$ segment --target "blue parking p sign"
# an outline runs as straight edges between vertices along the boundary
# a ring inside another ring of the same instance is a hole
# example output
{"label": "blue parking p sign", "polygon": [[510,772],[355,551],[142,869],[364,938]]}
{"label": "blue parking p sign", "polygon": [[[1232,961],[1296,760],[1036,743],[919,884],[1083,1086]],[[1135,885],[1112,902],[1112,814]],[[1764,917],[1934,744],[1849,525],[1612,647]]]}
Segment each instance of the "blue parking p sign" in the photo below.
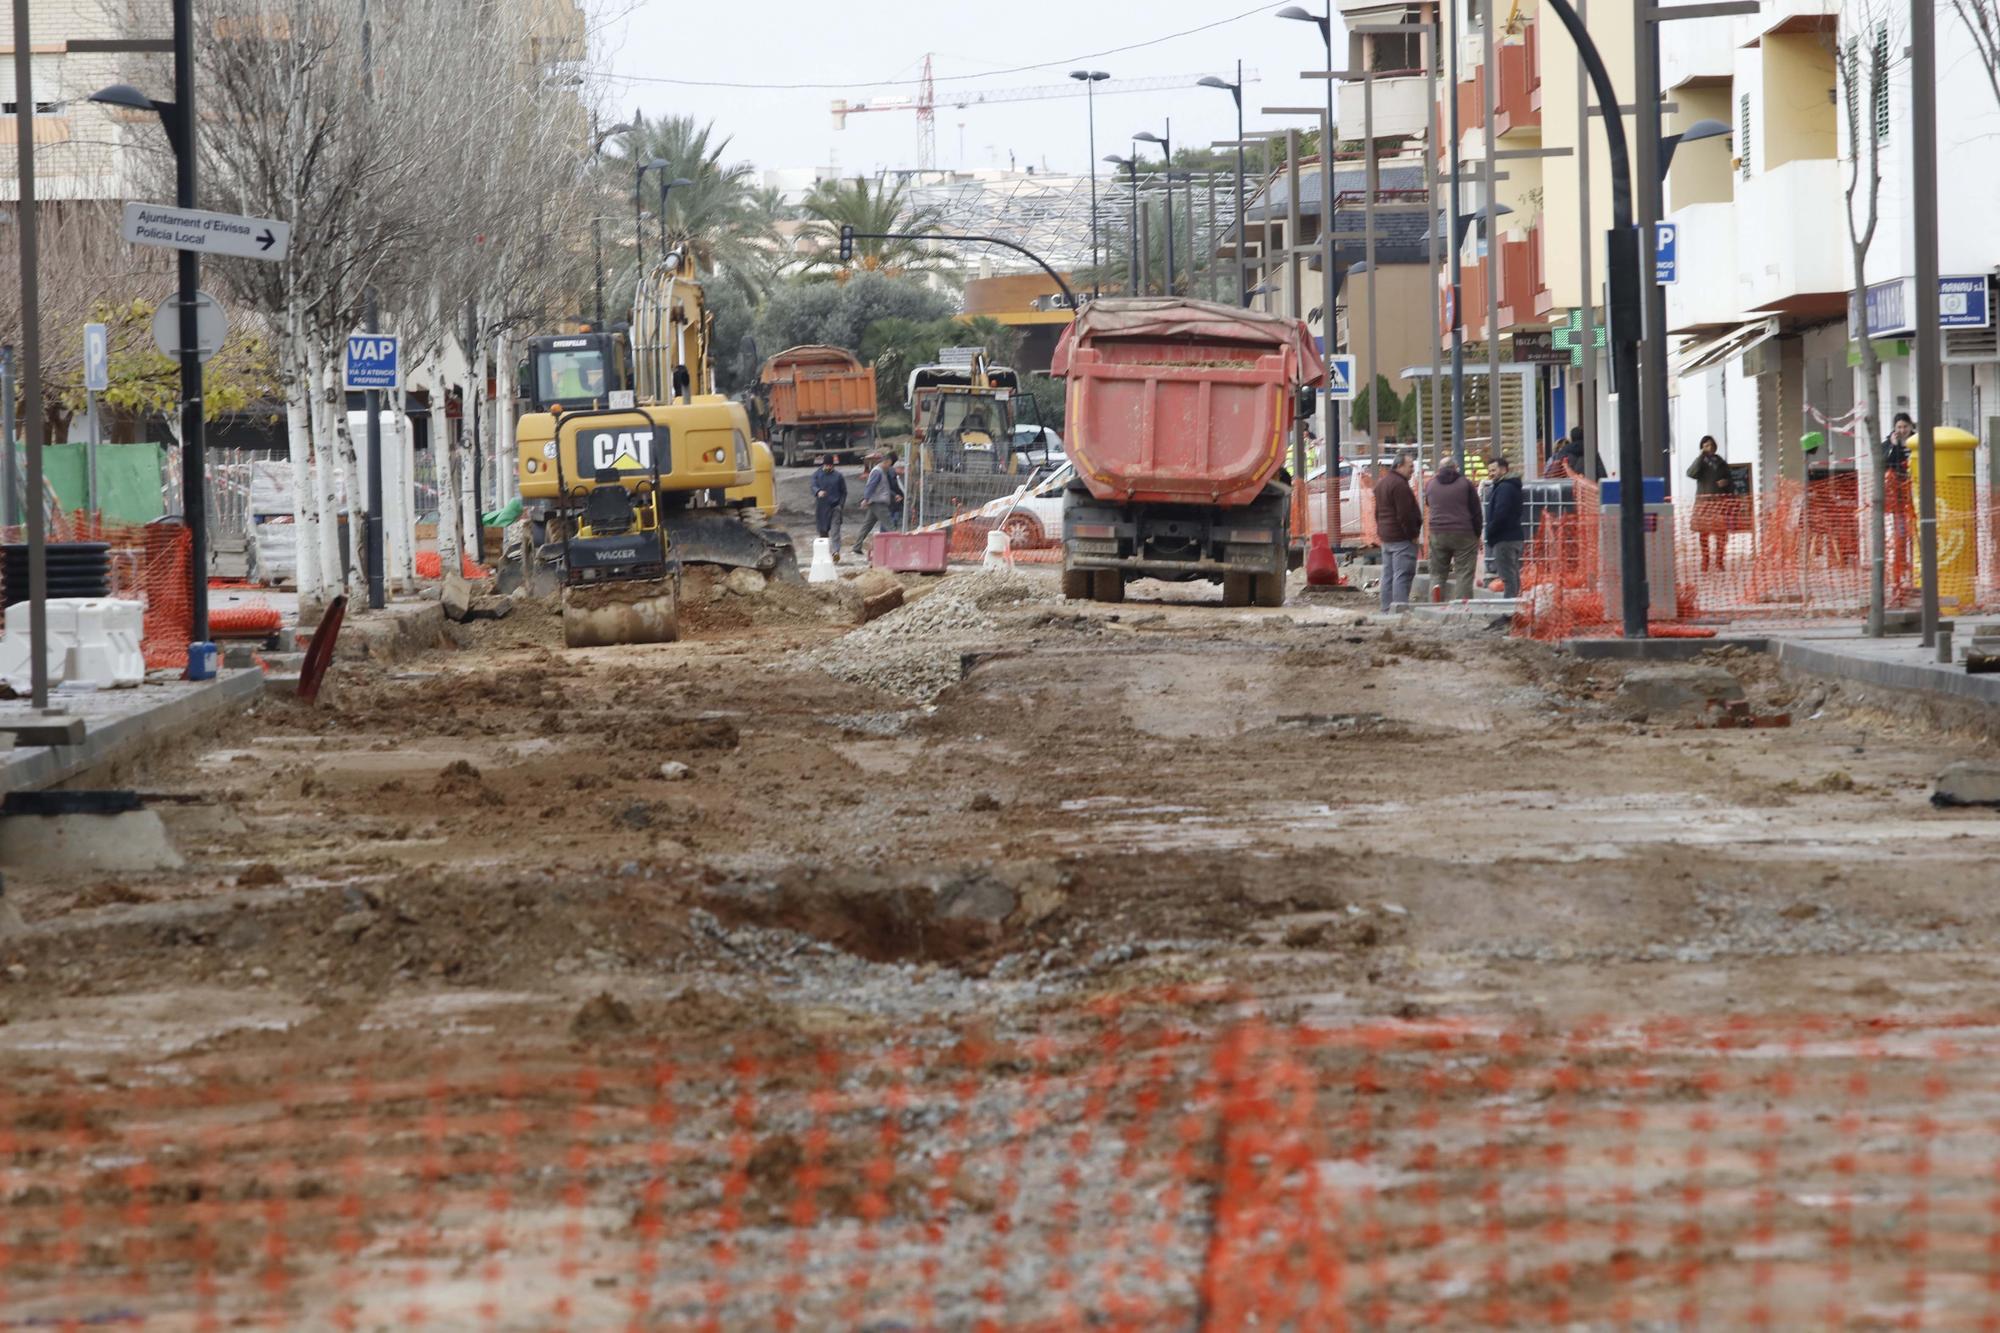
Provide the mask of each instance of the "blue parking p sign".
{"label": "blue parking p sign", "polygon": [[1660,222],[1655,225],[1655,283],[1662,286],[1677,283],[1678,257],[1678,227],[1676,223]]}
{"label": "blue parking p sign", "polygon": [[347,340],[344,364],[344,387],[351,391],[383,390],[393,391],[399,386],[399,340],[398,336],[371,333],[350,335]]}

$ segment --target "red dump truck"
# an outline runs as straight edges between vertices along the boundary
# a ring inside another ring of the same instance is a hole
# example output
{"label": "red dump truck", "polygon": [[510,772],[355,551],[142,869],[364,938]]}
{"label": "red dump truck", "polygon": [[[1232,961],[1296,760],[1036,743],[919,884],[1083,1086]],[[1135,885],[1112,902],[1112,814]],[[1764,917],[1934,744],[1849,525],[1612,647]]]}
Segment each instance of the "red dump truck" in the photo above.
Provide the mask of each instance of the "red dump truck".
{"label": "red dump truck", "polygon": [[827,453],[856,458],[866,453],[875,441],[877,394],[875,372],[845,350],[829,346],[813,345],[790,348],[768,359],[760,369],[759,422],[780,466],[795,466]]}
{"label": "red dump truck", "polygon": [[1301,389],[1325,382],[1323,360],[1302,322],[1211,303],[1170,297],[1098,300],[1085,309],[1058,345],[1051,373],[1067,379],[1067,449],[1077,475],[1063,497],[1063,591],[1069,598],[1119,601],[1132,578],[1221,582],[1226,605],[1282,605],[1290,559],[1291,479],[1285,467]]}

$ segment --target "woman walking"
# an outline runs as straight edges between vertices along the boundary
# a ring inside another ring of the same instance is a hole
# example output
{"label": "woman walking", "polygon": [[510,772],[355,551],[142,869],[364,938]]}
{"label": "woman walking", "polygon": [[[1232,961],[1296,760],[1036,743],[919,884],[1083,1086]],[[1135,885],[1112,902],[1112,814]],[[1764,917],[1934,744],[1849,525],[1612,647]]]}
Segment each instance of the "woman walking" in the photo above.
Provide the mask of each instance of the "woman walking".
{"label": "woman walking", "polygon": [[1734,490],[1734,473],[1721,454],[1715,437],[1704,435],[1699,444],[1700,452],[1685,473],[1697,486],[1693,523],[1700,545],[1702,572],[1710,568],[1712,548],[1714,568],[1723,571],[1731,526],[1731,500]]}

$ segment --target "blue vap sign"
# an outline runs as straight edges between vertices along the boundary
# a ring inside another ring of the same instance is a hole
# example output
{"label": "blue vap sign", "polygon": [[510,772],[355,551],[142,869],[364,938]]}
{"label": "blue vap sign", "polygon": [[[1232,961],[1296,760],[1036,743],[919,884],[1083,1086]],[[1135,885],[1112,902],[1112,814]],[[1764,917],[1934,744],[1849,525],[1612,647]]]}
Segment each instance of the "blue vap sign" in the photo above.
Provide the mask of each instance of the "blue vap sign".
{"label": "blue vap sign", "polygon": [[347,340],[344,362],[344,387],[350,391],[394,391],[400,383],[399,366],[399,338],[394,335],[368,333],[350,335]]}

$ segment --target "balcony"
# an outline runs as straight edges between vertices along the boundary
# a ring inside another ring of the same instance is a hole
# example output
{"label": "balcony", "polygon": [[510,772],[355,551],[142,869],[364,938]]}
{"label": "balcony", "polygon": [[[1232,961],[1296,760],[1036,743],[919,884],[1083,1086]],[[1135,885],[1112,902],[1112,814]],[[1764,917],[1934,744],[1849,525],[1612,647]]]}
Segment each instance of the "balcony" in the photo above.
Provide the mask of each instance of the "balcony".
{"label": "balcony", "polygon": [[[1527,42],[1508,42],[1496,46],[1495,56],[1500,78],[1495,92],[1495,130],[1497,138],[1525,130],[1539,131],[1541,123],[1541,83],[1538,52],[1532,38]],[[1486,69],[1483,62],[1475,66],[1470,77],[1455,85],[1462,131],[1469,135],[1483,131]],[[1343,109],[1343,125],[1350,124]]]}
{"label": "balcony", "polygon": [[1837,223],[1843,203],[1840,163],[1833,158],[1800,158],[1738,182],[1735,205],[1738,297],[1742,309],[1808,313],[1827,307],[1841,308],[1847,286],[1845,228]]}
{"label": "balcony", "polygon": [[[1378,74],[1374,81],[1373,108],[1374,131],[1377,138],[1423,136],[1428,132],[1428,109],[1426,101],[1426,79],[1421,71]],[[1359,137],[1364,131],[1366,112],[1363,83],[1359,80],[1341,83],[1338,92],[1337,115],[1344,135]]]}
{"label": "balcony", "polygon": [[[1501,331],[1517,327],[1536,316],[1535,297],[1540,269],[1538,232],[1532,232],[1524,239],[1503,239],[1499,247],[1500,274],[1499,311]],[[1467,339],[1482,341],[1489,339],[1488,314],[1489,259],[1483,258],[1478,263],[1465,266],[1462,272],[1463,322]]]}
{"label": "balcony", "polygon": [[1496,48],[1499,77],[1496,89],[1496,133],[1501,136],[1527,129],[1539,130],[1541,123],[1540,100],[1540,77],[1536,42],[1532,30],[1526,41],[1505,43]]}
{"label": "balcony", "polygon": [[1681,333],[1738,324],[1747,308],[1740,289],[1737,255],[1739,221],[1736,206],[1728,201],[1687,205],[1669,215],[1678,228],[1679,269],[1676,283],[1665,287],[1669,333]]}

